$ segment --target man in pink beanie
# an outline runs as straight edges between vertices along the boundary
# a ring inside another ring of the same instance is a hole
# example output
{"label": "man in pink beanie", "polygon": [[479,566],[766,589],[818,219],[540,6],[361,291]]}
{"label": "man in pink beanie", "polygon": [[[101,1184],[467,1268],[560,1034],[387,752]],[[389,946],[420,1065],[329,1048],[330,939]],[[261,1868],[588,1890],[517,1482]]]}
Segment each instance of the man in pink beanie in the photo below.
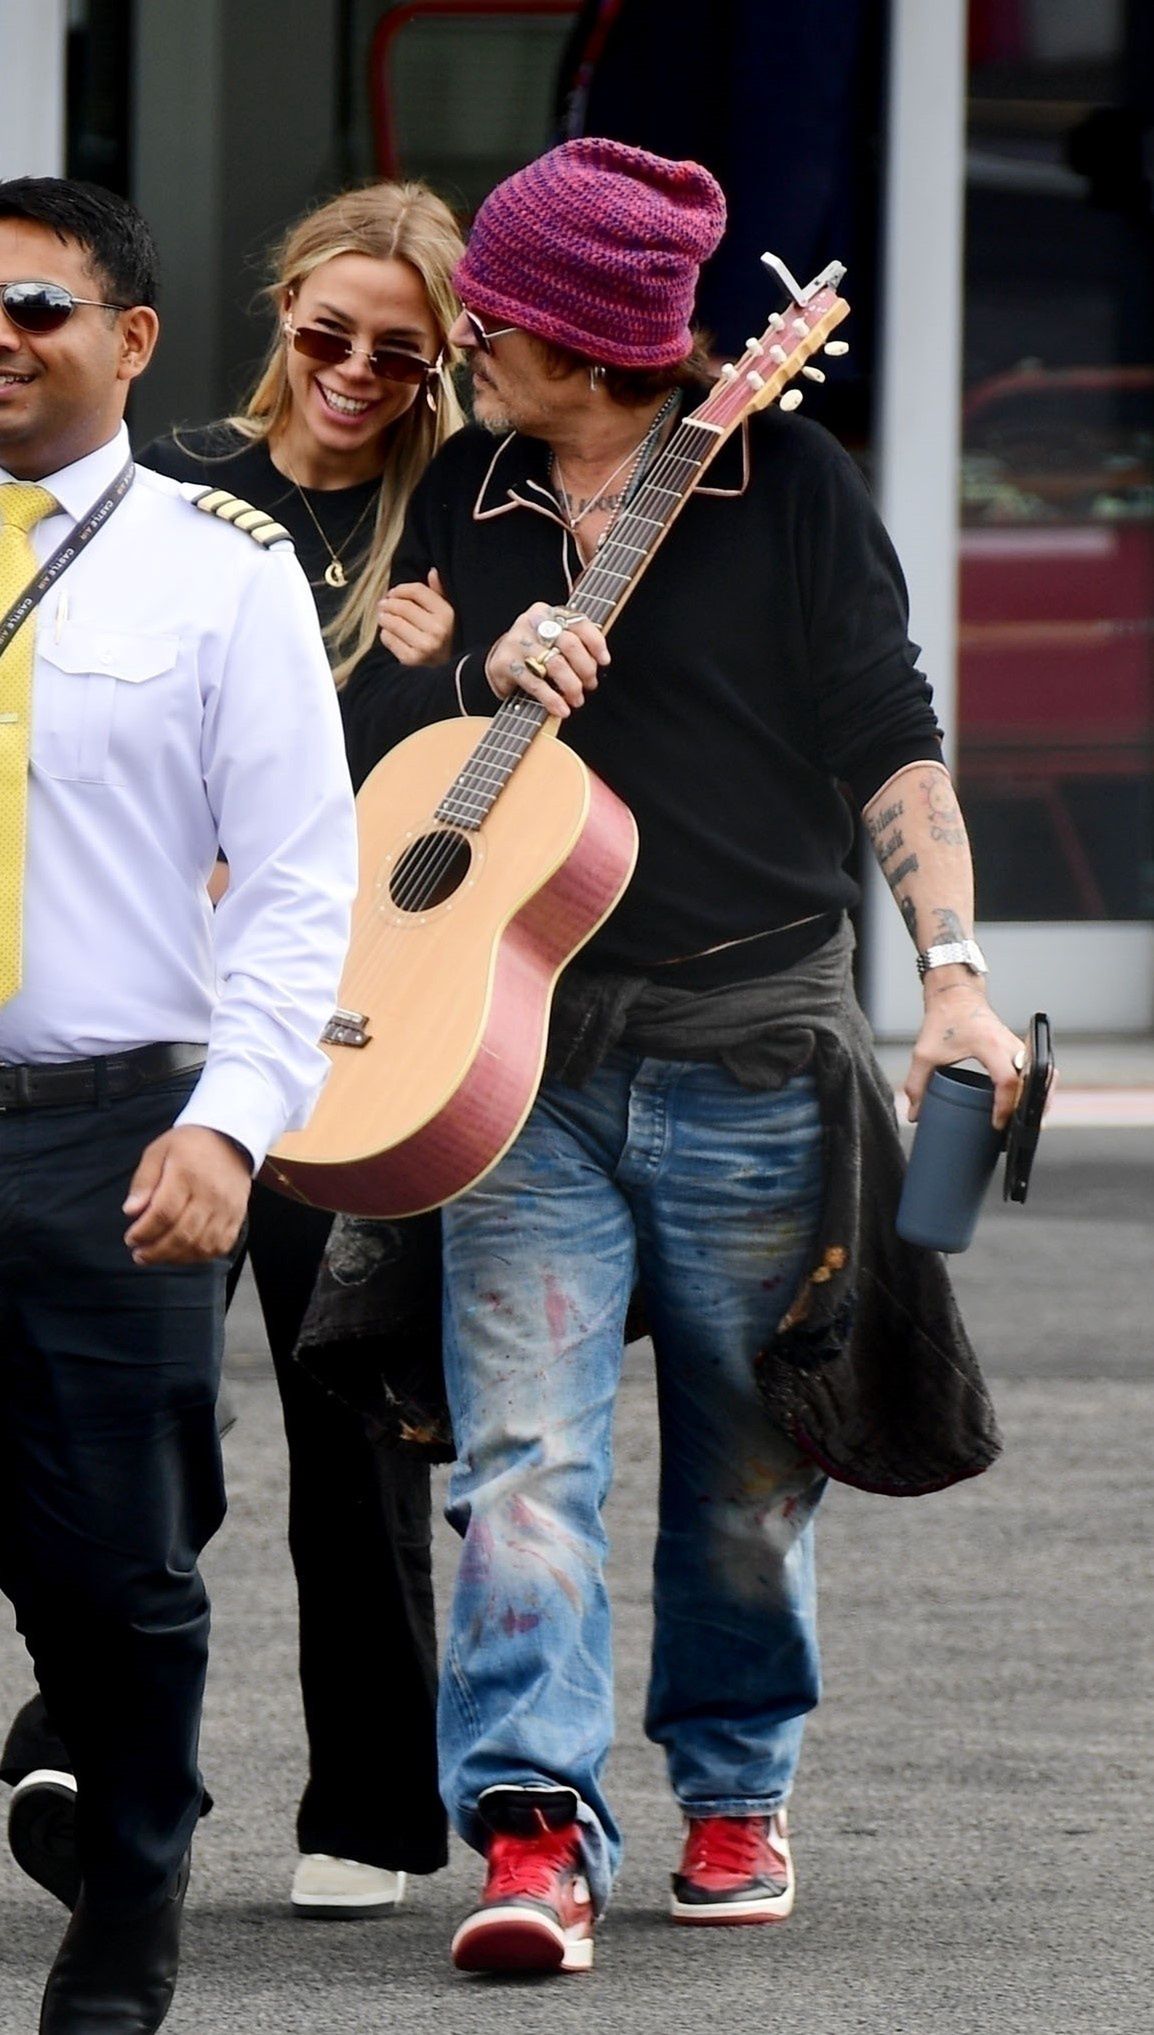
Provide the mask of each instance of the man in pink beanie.
{"label": "man in pink beanie", "polygon": [[[690,488],[711,425],[689,417],[708,392],[708,366],[690,324],[699,269],[724,230],[723,197],[706,170],[603,139],[557,147],[503,183],[482,205],[456,279],[464,309],[450,336],[469,354],[477,423],[448,442],[414,493],[394,579],[421,583],[435,567],[457,615],[453,655],[444,665],[354,677],[343,700],[357,778],[406,732],[455,713],[489,716],[516,692],[530,695],[636,816],[641,850],[630,888],[557,985],[545,1078],[523,1130],[495,1167],[444,1211],[446,1374],[458,1453],[448,1511],[464,1542],[439,1702],[442,1788],[456,1828],[488,1861],[484,1896],[455,1934],[452,1957],[462,1970],[587,1971],[622,1849],[602,1775],[614,1729],[603,1519],[626,1310],[639,1286],[657,1367],[661,1479],[647,1732],[662,1747],[686,1831],[670,1911],[680,1925],[780,1923],[795,1896],[785,1809],[819,1678],[811,1541],[826,1470],[878,1489],[923,1490],[984,1468],[998,1450],[992,1415],[937,1257],[897,1244],[888,1223],[901,1167],[891,1103],[850,983],[850,787],[921,957],[927,1008],[908,1087],[915,1105],[933,1065],[973,1055],[994,1075],[998,1122],[1013,1106],[1017,1042],[990,1010],[973,930],[971,865],[925,681],[916,668],[900,569],[854,466],[822,429],[770,408],[726,440],[700,488]],[[660,501],[685,500],[657,550]],[[609,645],[600,627],[632,586]]]}

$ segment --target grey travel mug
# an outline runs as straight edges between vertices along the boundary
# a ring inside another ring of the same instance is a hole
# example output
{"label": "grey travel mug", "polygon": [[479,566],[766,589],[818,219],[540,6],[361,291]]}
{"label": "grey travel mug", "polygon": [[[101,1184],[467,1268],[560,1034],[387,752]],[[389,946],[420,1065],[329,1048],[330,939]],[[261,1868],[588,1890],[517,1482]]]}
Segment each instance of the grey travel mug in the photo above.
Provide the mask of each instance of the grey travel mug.
{"label": "grey travel mug", "polygon": [[908,1242],[949,1253],[963,1252],[970,1244],[984,1195],[1004,1142],[1004,1131],[993,1128],[991,1113],[995,1086],[986,1073],[958,1066],[937,1068],[930,1077],[920,1110],[896,1222],[897,1233]]}

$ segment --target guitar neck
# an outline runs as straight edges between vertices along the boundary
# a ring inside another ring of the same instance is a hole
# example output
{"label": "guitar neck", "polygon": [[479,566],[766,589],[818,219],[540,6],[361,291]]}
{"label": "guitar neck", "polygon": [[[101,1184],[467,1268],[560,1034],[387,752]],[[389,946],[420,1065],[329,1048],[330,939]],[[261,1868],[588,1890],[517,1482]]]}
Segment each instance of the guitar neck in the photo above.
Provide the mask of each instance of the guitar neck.
{"label": "guitar neck", "polygon": [[681,421],[661,452],[656,455],[637,490],[611,524],[600,549],[576,580],[568,606],[588,617],[605,632],[612,625],[698,481],[740,419],[736,418],[727,426],[705,418],[699,409]]}
{"label": "guitar neck", "polygon": [[[680,423],[628,504],[618,514],[599,552],[575,581],[569,605],[606,631],[618,614],[702,474],[740,418],[727,426],[705,420],[696,412]],[[479,826],[538,732],[550,718],[545,707],[528,695],[517,691],[502,703],[475,754],[438,808],[436,818],[468,828]]]}

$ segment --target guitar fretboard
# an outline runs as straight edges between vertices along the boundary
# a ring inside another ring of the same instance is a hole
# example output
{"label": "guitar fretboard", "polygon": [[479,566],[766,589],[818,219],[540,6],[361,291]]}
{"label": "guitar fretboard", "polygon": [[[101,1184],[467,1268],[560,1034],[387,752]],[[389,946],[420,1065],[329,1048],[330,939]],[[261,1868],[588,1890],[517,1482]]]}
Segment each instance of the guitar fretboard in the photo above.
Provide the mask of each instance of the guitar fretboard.
{"label": "guitar fretboard", "polygon": [[[716,425],[695,413],[681,422],[628,503],[619,511],[603,545],[576,580],[568,605],[606,631],[726,434]],[[479,829],[531,742],[548,718],[547,710],[527,694],[515,693],[499,707],[487,732],[436,810],[436,819],[470,830]]]}

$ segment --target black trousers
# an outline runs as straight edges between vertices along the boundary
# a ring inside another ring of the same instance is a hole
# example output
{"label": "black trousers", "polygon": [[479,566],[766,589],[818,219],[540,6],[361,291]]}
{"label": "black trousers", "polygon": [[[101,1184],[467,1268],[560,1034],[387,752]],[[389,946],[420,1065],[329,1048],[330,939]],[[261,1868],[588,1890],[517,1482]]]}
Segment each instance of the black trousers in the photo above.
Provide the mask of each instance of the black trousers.
{"label": "black trousers", "polygon": [[447,1859],[447,1823],[438,1792],[435,1723],[437,1667],[431,1568],[431,1502],[428,1464],[372,1443],[358,1414],[325,1392],[292,1358],[331,1223],[329,1215],[294,1204],[257,1183],[251,1198],[248,1248],[281,1397],[289,1458],[289,1545],[299,1591],[301,1688],[309,1754],[309,1776],[298,1814],[298,1847],[424,1874],[438,1869]]}
{"label": "black trousers", "polygon": [[224,1515],[224,1490],[214,1412],[223,1339],[224,1262],[187,1268],[135,1267],[123,1243],[125,1193],[143,1147],[172,1123],[194,1082],[185,1076],[95,1108],[0,1113],[0,1586],[11,1599],[51,1716],[71,1755],[78,1782],[78,1846],[89,1901],[111,1912],[157,1901],[171,1882],[190,1840],[202,1800],[197,1748],[208,1639],[209,1606],[196,1561]]}

